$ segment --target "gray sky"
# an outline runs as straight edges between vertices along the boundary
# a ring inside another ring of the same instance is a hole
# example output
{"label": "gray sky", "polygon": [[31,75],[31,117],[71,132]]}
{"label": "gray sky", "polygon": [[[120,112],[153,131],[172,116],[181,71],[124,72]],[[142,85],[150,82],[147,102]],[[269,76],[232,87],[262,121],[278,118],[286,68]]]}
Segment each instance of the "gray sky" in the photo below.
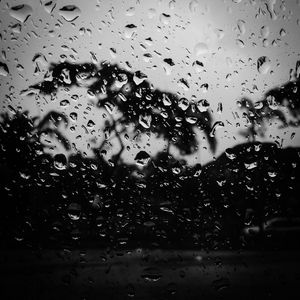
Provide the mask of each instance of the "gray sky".
{"label": "gray sky", "polygon": [[[148,76],[148,80],[157,88],[179,94],[189,99],[207,99],[210,103],[215,121],[223,121],[225,126],[217,130],[218,146],[216,156],[229,147],[246,140],[238,133],[246,125],[235,102],[244,95],[258,101],[267,90],[289,80],[289,72],[300,58],[300,6],[297,0],[282,1],[278,0],[216,0],[204,1],[200,0],[152,1],[89,0],[53,1],[53,5],[44,6],[50,1],[27,0],[9,1],[2,0],[0,4],[1,22],[1,62],[6,64],[9,70],[8,75],[3,69],[0,73],[1,92],[1,111],[8,110],[9,105],[15,108],[19,106],[30,111],[32,115],[43,114],[50,109],[56,109],[68,113],[77,110],[79,117],[73,131],[68,128],[68,135],[78,148],[89,154],[88,143],[100,142],[102,138],[101,127],[103,123],[102,112],[93,107],[95,100],[87,96],[85,90],[75,90],[71,93],[81,95],[77,103],[70,101],[69,107],[61,107],[59,101],[70,98],[70,94],[60,93],[57,100],[42,99],[38,107],[33,97],[20,97],[20,91],[42,80],[49,63],[65,59],[78,63],[92,61],[92,51],[99,62],[106,60],[117,63],[125,68],[127,60],[132,66],[132,71],[140,70]],[[299,130],[294,128],[279,130],[277,124],[273,122],[266,134],[265,141],[277,141],[285,146],[294,145],[300,146],[300,137]],[[124,153],[124,159],[131,161],[141,146],[153,154],[164,147],[165,143],[154,138],[144,136],[141,141],[126,141],[130,149]],[[213,155],[208,151],[206,142],[199,133],[200,147],[199,152],[189,158],[190,163],[199,162],[204,163],[212,159]],[[268,57],[269,61],[260,73],[257,69],[257,59],[262,56]],[[83,127],[91,118],[97,125],[87,135]],[[71,14],[59,10],[66,5],[74,5],[78,8]],[[13,12],[10,8],[22,4],[28,5],[19,13]],[[171,69],[162,61],[166,58],[172,58],[175,64]],[[203,70],[195,68],[193,64],[197,60],[204,64]],[[179,81],[182,77],[188,81],[189,88],[182,86]],[[32,60],[37,53],[43,54],[46,60],[40,58],[34,62]],[[223,103],[223,112],[217,113],[218,103]],[[124,27],[129,24],[134,24],[136,28],[129,30]],[[208,91],[200,87],[203,83],[208,83]],[[238,112],[240,118],[233,117],[233,112]],[[293,131],[296,135],[291,139]]]}

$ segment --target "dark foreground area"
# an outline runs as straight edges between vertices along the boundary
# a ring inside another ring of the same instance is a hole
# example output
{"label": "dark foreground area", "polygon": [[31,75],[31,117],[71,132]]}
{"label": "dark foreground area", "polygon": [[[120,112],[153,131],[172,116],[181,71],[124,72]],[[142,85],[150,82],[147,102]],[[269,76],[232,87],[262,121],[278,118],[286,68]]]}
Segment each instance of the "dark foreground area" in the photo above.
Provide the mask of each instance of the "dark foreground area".
{"label": "dark foreground area", "polygon": [[138,249],[120,252],[101,250],[73,251],[65,250],[44,250],[39,252],[27,250],[17,250],[1,253],[0,270],[1,281],[0,299],[168,299],[300,299],[300,251],[282,251],[214,252],[163,250],[152,250]]}

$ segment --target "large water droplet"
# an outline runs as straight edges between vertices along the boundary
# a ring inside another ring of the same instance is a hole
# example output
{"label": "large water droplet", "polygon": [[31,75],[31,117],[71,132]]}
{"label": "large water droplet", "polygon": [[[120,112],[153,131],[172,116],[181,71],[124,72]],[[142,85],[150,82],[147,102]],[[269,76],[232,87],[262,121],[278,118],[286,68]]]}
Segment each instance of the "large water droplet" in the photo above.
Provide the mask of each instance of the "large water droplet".
{"label": "large water droplet", "polygon": [[196,106],[200,112],[206,112],[210,106],[209,102],[205,99],[202,99],[198,101],[196,105]]}
{"label": "large water droplet", "polygon": [[262,56],[258,58],[257,63],[257,69],[260,74],[267,74],[269,71],[271,67],[271,62],[269,58],[265,56]]}
{"label": "large water droplet", "polygon": [[2,62],[0,62],[0,75],[3,76],[7,76],[9,74],[9,70],[6,64]]}
{"label": "large water droplet", "polygon": [[143,274],[140,276],[146,281],[151,282],[155,282],[159,280],[162,276],[162,275],[159,269],[155,268],[146,268],[145,270],[144,268]]}
{"label": "large water droplet", "polygon": [[71,120],[75,122],[77,121],[77,118],[78,116],[76,112],[71,112],[69,116],[70,116]]}
{"label": "large water droplet", "polygon": [[156,10],[154,8],[150,8],[148,11],[148,17],[151,19],[155,17],[156,15]]}
{"label": "large water droplet", "polygon": [[145,129],[149,129],[151,125],[152,119],[151,115],[140,115],[139,118],[139,122]]}
{"label": "large water droplet", "polygon": [[241,48],[244,48],[245,46],[244,41],[240,39],[236,39],[236,45]]}
{"label": "large water droplet", "polygon": [[67,167],[67,159],[65,155],[61,153],[60,154],[56,154],[54,157],[54,167],[59,170],[65,170]]}
{"label": "large water droplet", "polygon": [[238,20],[237,25],[239,31],[241,35],[245,34],[246,30],[245,24],[246,24],[244,20]]}
{"label": "large water droplet", "polygon": [[222,128],[220,127],[224,127],[224,123],[221,121],[216,121],[211,130],[209,135],[211,136],[209,137],[214,137],[217,129]]}
{"label": "large water droplet", "polygon": [[170,21],[171,16],[168,14],[162,13],[159,18],[161,22],[165,25],[168,25]]}
{"label": "large water droplet", "polygon": [[196,0],[192,0],[189,4],[189,9],[191,13],[195,12],[197,8],[199,5],[198,1]]}
{"label": "large water droplet", "polygon": [[51,14],[56,6],[56,2],[54,1],[48,1],[44,4],[44,8],[46,12],[50,14],[50,12]]}
{"label": "large water droplet", "polygon": [[205,70],[204,67],[203,63],[197,60],[192,64],[192,65],[196,73],[200,73],[204,71]]}
{"label": "large water droplet", "polygon": [[202,42],[200,42],[196,44],[194,48],[194,54],[197,56],[201,56],[207,53],[209,49],[208,48],[207,44]]}
{"label": "large water droplet", "polygon": [[59,13],[66,21],[71,22],[75,20],[80,16],[81,12],[81,11],[77,6],[73,5],[67,5],[59,9]]}
{"label": "large water droplet", "polygon": [[255,161],[256,162],[248,163],[244,163],[246,169],[250,170],[256,168],[257,166],[257,162]]}
{"label": "large water droplet", "polygon": [[32,15],[33,11],[32,7],[31,6],[26,4],[21,4],[23,5],[18,5],[10,8],[9,13],[11,16],[20,22],[23,23]]}
{"label": "large water droplet", "polygon": [[263,38],[267,38],[270,32],[269,27],[267,26],[262,26],[260,30],[261,35]]}
{"label": "large water droplet", "polygon": [[68,210],[67,208],[69,218],[73,221],[76,221],[80,219],[81,213],[81,208],[80,204],[76,203],[72,203],[68,206]]}
{"label": "large water droplet", "polygon": [[129,39],[133,37],[135,34],[137,30],[137,26],[133,24],[129,24],[125,26],[124,36]]}
{"label": "large water droplet", "polygon": [[185,98],[181,98],[178,103],[178,107],[182,109],[183,111],[187,110],[187,109],[189,106],[189,101]]}

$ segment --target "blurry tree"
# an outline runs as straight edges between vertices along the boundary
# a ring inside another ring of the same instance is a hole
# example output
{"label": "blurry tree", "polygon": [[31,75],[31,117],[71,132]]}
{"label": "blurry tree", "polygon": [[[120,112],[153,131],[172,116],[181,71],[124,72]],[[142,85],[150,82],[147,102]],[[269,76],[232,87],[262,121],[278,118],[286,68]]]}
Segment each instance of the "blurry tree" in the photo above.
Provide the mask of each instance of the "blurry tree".
{"label": "blurry tree", "polygon": [[103,108],[108,112],[110,119],[106,121],[105,127],[114,133],[120,144],[120,151],[114,156],[114,161],[118,162],[122,153],[124,146],[121,135],[127,131],[127,127],[131,125],[136,133],[152,132],[159,137],[163,137],[168,143],[168,153],[170,145],[173,145],[180,150],[182,154],[190,154],[196,151],[198,144],[194,129],[198,128],[204,132],[212,151],[216,149],[216,140],[214,136],[210,135],[212,120],[211,114],[208,109],[208,104],[204,105],[202,101],[191,103],[186,98],[180,98],[174,94],[160,91],[156,89],[146,80],[147,76],[139,71],[133,73],[122,69],[117,66],[104,62],[98,67],[92,64],[73,64],[65,62],[60,64],[52,64],[49,70],[46,74],[43,82],[31,86],[30,90],[37,89],[40,93],[55,95],[60,87],[82,86],[87,89],[87,93],[97,96],[98,100],[98,107]]}
{"label": "blurry tree", "polygon": [[[278,120],[282,123],[282,127],[290,126],[293,127],[300,127],[300,77],[300,60],[296,64],[295,70],[291,70],[291,76],[290,81],[276,88],[271,89],[265,94],[263,99],[254,103],[253,101],[247,98],[241,99],[238,103],[240,109],[244,110],[243,116],[246,118],[248,129],[241,134],[248,136],[251,141],[255,141],[257,135],[263,137],[266,130],[266,122],[269,122]],[[285,113],[288,111],[290,116]]]}

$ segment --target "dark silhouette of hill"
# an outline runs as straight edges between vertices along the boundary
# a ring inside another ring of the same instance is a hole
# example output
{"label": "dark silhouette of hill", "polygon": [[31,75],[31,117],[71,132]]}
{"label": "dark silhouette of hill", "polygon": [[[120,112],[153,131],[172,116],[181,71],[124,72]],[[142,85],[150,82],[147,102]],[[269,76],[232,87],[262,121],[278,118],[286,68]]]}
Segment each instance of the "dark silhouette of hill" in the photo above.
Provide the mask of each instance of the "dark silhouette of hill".
{"label": "dark silhouette of hill", "polygon": [[187,166],[184,160],[179,161],[167,153],[160,153],[141,171],[132,166],[123,164],[111,165],[101,157],[88,158],[79,153],[66,158],[59,154],[54,157],[44,153],[45,146],[41,142],[41,136],[46,128],[44,123],[23,113],[18,113],[13,116],[3,115],[0,128],[1,158],[0,163],[2,172],[5,176],[1,188],[2,201],[1,220],[1,234],[2,246],[25,247],[59,247],[66,245],[77,247],[93,246],[104,247],[168,247],[222,249],[242,246],[240,233],[245,224],[247,210],[251,208],[254,212],[253,224],[261,224],[264,220],[278,215],[299,216],[300,210],[298,197],[299,167],[300,150],[296,148],[281,149],[274,143],[247,143],[229,149],[216,160],[204,166]]}

